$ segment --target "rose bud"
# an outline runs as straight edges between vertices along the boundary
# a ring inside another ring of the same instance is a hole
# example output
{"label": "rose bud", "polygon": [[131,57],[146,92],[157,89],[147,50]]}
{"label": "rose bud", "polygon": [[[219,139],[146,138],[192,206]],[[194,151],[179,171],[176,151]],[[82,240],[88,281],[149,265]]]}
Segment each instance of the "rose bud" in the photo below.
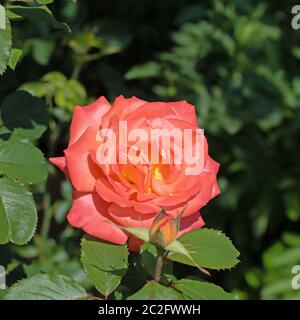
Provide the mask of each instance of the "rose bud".
{"label": "rose bud", "polygon": [[149,238],[152,243],[161,247],[166,247],[172,242],[176,239],[179,229],[179,222],[181,215],[182,214],[179,215],[177,219],[174,219],[172,215],[166,213],[166,210],[163,208],[157,215],[154,220],[152,225],[149,230]]}

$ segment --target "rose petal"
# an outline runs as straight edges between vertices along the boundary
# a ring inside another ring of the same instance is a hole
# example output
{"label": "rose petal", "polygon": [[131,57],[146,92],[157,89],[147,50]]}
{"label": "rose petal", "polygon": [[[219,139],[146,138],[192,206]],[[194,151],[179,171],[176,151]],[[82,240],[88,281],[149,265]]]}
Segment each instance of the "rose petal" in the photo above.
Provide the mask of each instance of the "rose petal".
{"label": "rose petal", "polygon": [[110,110],[111,106],[104,96],[102,96],[94,102],[87,106],[82,107],[78,106],[75,107],[71,125],[70,128],[70,138],[69,145],[70,145],[77,141],[85,131],[89,127],[90,127],[97,131],[100,127],[103,115]]}
{"label": "rose petal", "polygon": [[139,239],[132,235],[129,235],[128,244],[128,249],[131,251],[135,252],[139,252],[140,250],[140,248],[143,243],[143,241]]}
{"label": "rose petal", "polygon": [[71,210],[68,215],[68,220],[71,225],[78,228],[82,228],[85,232],[93,236],[103,240],[122,245],[126,243],[127,239],[127,235],[119,228],[112,223],[112,218],[108,219],[107,210],[109,205],[104,201],[96,194],[87,194],[74,192],[73,197],[73,202]]}
{"label": "rose petal", "polygon": [[183,217],[180,222],[180,230],[178,234],[178,238],[179,237],[184,234],[193,230],[198,229],[204,226],[205,224],[205,223],[200,213],[201,212],[196,212],[196,213],[187,217]]}
{"label": "rose petal", "polygon": [[112,119],[116,116],[120,120],[121,120],[128,114],[135,112],[136,109],[141,106],[145,104],[146,102],[142,100],[135,97],[128,98],[124,98],[124,96],[120,95],[122,96],[117,97],[114,103],[112,108],[107,112],[103,118],[102,125],[103,128],[108,128]]}
{"label": "rose petal", "polygon": [[84,192],[88,192],[94,190],[96,180],[101,173],[98,167],[92,160],[89,154],[90,150],[93,150],[97,148],[99,144],[96,140],[96,131],[89,127],[82,135],[77,141],[70,146],[65,151],[66,162],[68,171],[72,184],[77,191]]}
{"label": "rose petal", "polygon": [[134,113],[132,113],[128,116],[128,120],[131,119],[145,118],[150,119],[160,118],[163,119],[176,119],[185,121],[190,123],[193,127],[198,126],[197,118],[194,106],[190,104],[185,101],[180,101],[178,102],[171,102],[167,103],[161,102],[150,102],[146,103],[138,108]]}
{"label": "rose petal", "polygon": [[124,227],[139,228],[149,228],[152,224],[153,220],[157,213],[153,214],[142,214],[133,208],[124,208],[114,203],[112,204],[111,204],[108,210],[109,215],[112,216],[113,220],[117,222],[117,224]]}
{"label": "rose petal", "polygon": [[126,199],[116,193],[112,186],[109,183],[104,177],[99,177],[96,183],[96,191],[105,201],[109,202],[116,203],[121,207],[134,207],[138,212],[146,214],[158,212],[161,208],[153,204],[146,202],[140,202],[133,200]]}
{"label": "rose petal", "polygon": [[217,174],[220,166],[220,164],[213,159],[209,156],[208,155],[207,161],[205,165],[204,171],[207,172],[212,172],[216,174]]}
{"label": "rose petal", "polygon": [[53,158],[49,158],[49,161],[54,165],[57,167],[66,174],[66,162],[65,157],[51,157]]}
{"label": "rose petal", "polygon": [[132,206],[130,200],[124,198],[116,192],[110,184],[105,177],[99,177],[99,178],[96,182],[96,191],[101,198],[102,198],[107,202],[117,203],[122,207],[128,207]]}

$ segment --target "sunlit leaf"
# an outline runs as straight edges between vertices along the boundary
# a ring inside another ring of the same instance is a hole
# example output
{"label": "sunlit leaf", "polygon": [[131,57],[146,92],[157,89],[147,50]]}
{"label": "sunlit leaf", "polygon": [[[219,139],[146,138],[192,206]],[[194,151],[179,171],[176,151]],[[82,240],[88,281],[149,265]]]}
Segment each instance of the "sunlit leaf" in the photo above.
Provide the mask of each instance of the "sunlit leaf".
{"label": "sunlit leaf", "polygon": [[31,144],[8,141],[0,143],[0,171],[9,177],[17,179],[22,182],[26,184],[37,183],[46,179],[47,175],[47,171],[46,162],[40,150],[32,145]]}
{"label": "sunlit leaf", "polygon": [[8,292],[5,297],[6,300],[75,300],[86,297],[87,295],[86,291],[79,285],[73,280],[65,276],[52,274],[37,274],[31,278],[22,280],[18,282],[10,288]]}
{"label": "sunlit leaf", "polygon": [[181,279],[173,284],[172,286],[182,293],[183,297],[188,300],[231,300],[235,299],[235,296],[231,294],[226,292],[220,287],[214,284],[204,281],[200,279]]}
{"label": "sunlit leaf", "polygon": [[60,22],[55,18],[50,10],[47,6],[37,6],[37,7],[13,5],[8,5],[7,8],[9,12],[13,14],[12,16],[9,16],[14,19],[27,18],[35,22],[39,22],[41,21],[50,23],[54,28],[61,29],[65,30],[67,32],[71,32],[70,28],[66,23]]}
{"label": "sunlit leaf", "polygon": [[128,267],[128,251],[127,246],[123,246],[106,243],[88,237],[82,238],[81,247],[81,261],[89,279],[92,281],[98,291],[102,293],[104,296],[108,296],[118,286],[126,272]]}
{"label": "sunlit leaf", "polygon": [[128,298],[128,300],[178,300],[182,299],[182,298],[181,294],[172,288],[171,287],[167,287],[158,283],[154,281],[149,281],[143,288],[133,295]]}
{"label": "sunlit leaf", "polygon": [[27,243],[32,237],[35,231],[37,222],[37,213],[34,201],[31,193],[22,186],[15,182],[6,178],[1,178],[0,181],[0,243],[2,244],[10,241],[16,244],[21,245]]}
{"label": "sunlit leaf", "polygon": [[203,228],[185,234],[177,240],[188,252],[191,258],[184,254],[170,254],[168,259],[190,265],[195,265],[206,268],[215,269],[224,269],[233,267],[240,261],[238,260],[239,252],[235,248],[229,238],[219,231]]}

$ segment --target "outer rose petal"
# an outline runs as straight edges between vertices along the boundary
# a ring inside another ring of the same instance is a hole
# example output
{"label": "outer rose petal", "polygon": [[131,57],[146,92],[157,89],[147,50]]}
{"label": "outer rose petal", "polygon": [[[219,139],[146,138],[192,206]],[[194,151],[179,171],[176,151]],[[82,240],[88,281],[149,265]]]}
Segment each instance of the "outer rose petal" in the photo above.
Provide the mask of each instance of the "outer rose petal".
{"label": "outer rose petal", "polygon": [[216,181],[213,187],[212,194],[212,198],[213,198],[220,194],[221,192],[220,188],[219,187],[217,182]]}
{"label": "outer rose petal", "polygon": [[83,192],[90,192],[94,190],[96,179],[100,174],[100,170],[96,164],[92,160],[90,156],[90,150],[95,150],[98,146],[99,142],[96,141],[96,132],[92,128],[88,128],[84,133],[75,143],[68,147],[65,151],[65,155],[67,167],[70,179],[74,188],[78,191]]}
{"label": "outer rose petal", "polygon": [[73,195],[73,204],[71,210],[68,215],[68,220],[71,225],[78,228],[82,228],[85,232],[95,237],[114,243],[122,245],[126,243],[128,237],[124,232],[113,224],[106,216],[107,212],[108,204],[104,201],[96,194],[92,194],[76,193],[76,191]]}
{"label": "outer rose petal", "polygon": [[70,145],[77,141],[79,137],[83,134],[88,127],[95,129],[93,130],[98,130],[101,124],[102,118],[105,113],[111,108],[111,106],[104,96],[102,96],[94,102],[89,105],[84,107],[76,106],[74,112],[70,129],[70,138],[69,145]]}
{"label": "outer rose petal", "polygon": [[146,103],[141,107],[140,107],[133,113],[128,116],[128,119],[137,119],[141,118],[152,119],[158,118],[163,119],[176,119],[185,121],[191,123],[193,127],[198,126],[197,118],[194,106],[190,104],[185,101],[180,101],[178,102],[170,102],[166,103],[162,102],[152,102]]}
{"label": "outer rose petal", "polygon": [[128,114],[135,112],[136,109],[146,103],[146,101],[144,101],[135,97],[127,98],[125,98],[121,95],[115,99],[113,106],[109,112],[107,112],[103,119],[102,128],[106,128],[110,125],[110,120],[115,116],[116,116],[121,120]]}
{"label": "outer rose petal", "polygon": [[53,158],[49,158],[49,160],[52,164],[56,166],[62,171],[66,174],[66,164],[65,157],[51,157]]}
{"label": "outer rose petal", "polygon": [[177,115],[177,118],[191,123],[197,126],[198,126],[198,122],[196,113],[195,108],[195,107],[187,102],[188,101],[183,100],[183,101],[168,103]]}
{"label": "outer rose petal", "polygon": [[143,243],[143,241],[139,239],[132,235],[130,235],[128,239],[128,248],[130,251],[139,252],[140,250],[140,248]]}
{"label": "outer rose petal", "polygon": [[219,170],[220,164],[209,156],[208,157],[207,161],[205,165],[204,171],[208,172],[212,172],[216,174],[217,174],[218,170]]}
{"label": "outer rose petal", "polygon": [[198,212],[194,214],[187,217],[183,217],[180,222],[180,230],[178,234],[178,238],[179,237],[184,234],[193,230],[198,229],[204,226],[205,224],[200,213]]}

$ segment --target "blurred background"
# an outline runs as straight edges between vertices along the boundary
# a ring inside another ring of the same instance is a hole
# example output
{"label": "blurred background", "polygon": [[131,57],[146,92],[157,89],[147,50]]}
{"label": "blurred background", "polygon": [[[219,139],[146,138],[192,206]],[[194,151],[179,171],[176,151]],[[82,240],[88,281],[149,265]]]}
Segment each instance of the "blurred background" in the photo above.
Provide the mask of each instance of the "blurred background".
{"label": "blurred background", "polygon": [[[86,104],[104,94],[111,102],[120,94],[129,97],[133,95],[146,100],[173,101],[184,99],[196,106],[200,126],[205,130],[209,143],[211,156],[221,163],[219,182],[222,194],[208,204],[202,211],[207,227],[223,230],[231,239],[240,252],[241,263],[233,270],[213,273],[213,281],[229,291],[238,293],[241,299],[300,299],[300,290],[292,290],[292,267],[300,263],[300,32],[291,27],[293,1],[218,0],[212,1],[180,0],[122,0],[79,1],[56,1],[48,4],[57,20],[67,22],[73,33],[55,29],[47,22],[16,21],[13,25],[14,45],[23,49],[21,60],[14,71],[7,71],[1,79],[0,99],[19,88],[45,100],[50,110],[49,128],[40,141],[39,146],[47,157],[61,154],[68,142],[68,129],[74,106]],[[52,271],[71,276],[86,286],[90,286],[79,264],[79,244],[81,232],[68,227],[65,218],[71,203],[71,187],[61,174],[49,164],[49,178],[47,183],[36,186],[34,192],[39,211],[40,221],[37,236],[25,247],[6,245],[1,254],[0,263],[11,267],[8,280],[11,284],[25,274],[29,276],[41,271]],[[176,272],[192,272],[188,269]]]}

